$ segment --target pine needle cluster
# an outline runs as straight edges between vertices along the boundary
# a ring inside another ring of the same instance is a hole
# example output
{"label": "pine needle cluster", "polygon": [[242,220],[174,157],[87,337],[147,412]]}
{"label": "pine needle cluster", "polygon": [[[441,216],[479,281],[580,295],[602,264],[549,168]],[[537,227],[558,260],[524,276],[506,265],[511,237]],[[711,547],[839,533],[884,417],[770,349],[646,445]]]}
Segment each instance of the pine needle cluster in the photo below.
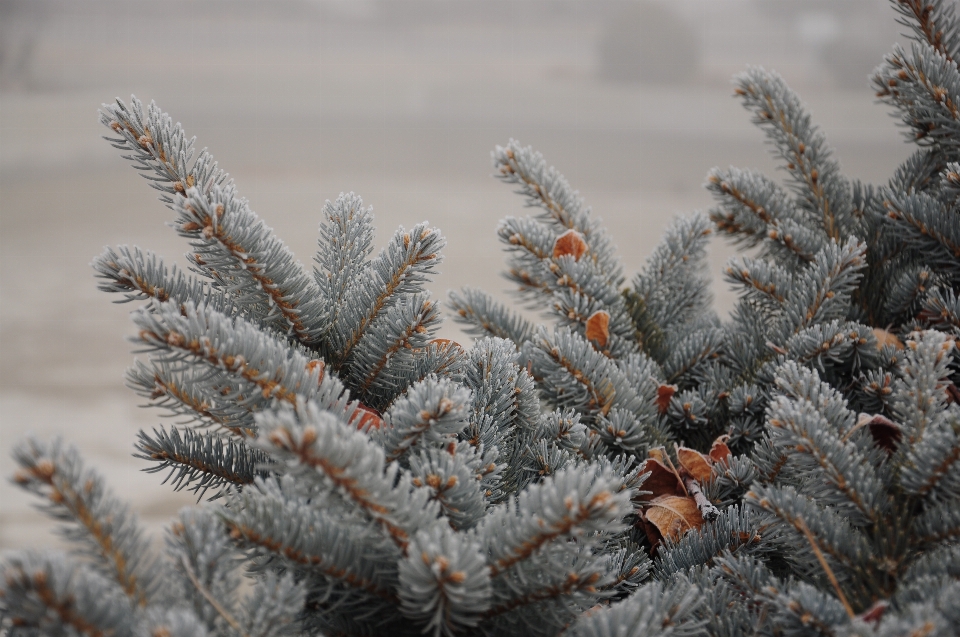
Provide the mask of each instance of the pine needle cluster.
{"label": "pine needle cluster", "polygon": [[[909,50],[897,46],[873,74],[878,98],[892,107],[918,149],[883,186],[850,181],[798,97],[779,76],[755,67],[736,77],[736,94],[764,132],[787,177],[781,183],[751,169],[713,169],[706,181],[717,202],[712,211],[675,220],[641,272],[627,280],[606,230],[563,176],[532,149],[514,141],[492,152],[496,176],[515,188],[535,214],[504,219],[498,228],[519,300],[544,314],[538,325],[479,289],[451,293],[452,315],[478,339],[468,347],[435,337],[442,313],[425,288],[440,262],[445,239],[427,223],[400,230],[374,255],[372,211],[352,192],[324,205],[315,265],[308,271],[264,223],[209,154],[154,104],[115,102],[100,111],[111,141],[157,190],[190,248],[188,273],[137,247],[109,248],[93,262],[103,290],[141,304],[132,314],[140,353],[126,381],[152,405],[180,418],[178,424],[140,432],[135,454],[179,489],[192,489],[205,504],[183,510],[167,532],[164,550],[155,555],[135,516],[64,442],[28,440],[16,448],[16,483],[37,495],[77,550],[69,554],[29,551],[5,555],[0,580],[0,624],[9,634],[267,637],[285,635],[845,636],[960,635],[960,137],[960,20],[949,0],[893,0],[914,39]],[[752,249],[724,270],[740,297],[728,321],[712,311],[704,249],[714,233]]]}

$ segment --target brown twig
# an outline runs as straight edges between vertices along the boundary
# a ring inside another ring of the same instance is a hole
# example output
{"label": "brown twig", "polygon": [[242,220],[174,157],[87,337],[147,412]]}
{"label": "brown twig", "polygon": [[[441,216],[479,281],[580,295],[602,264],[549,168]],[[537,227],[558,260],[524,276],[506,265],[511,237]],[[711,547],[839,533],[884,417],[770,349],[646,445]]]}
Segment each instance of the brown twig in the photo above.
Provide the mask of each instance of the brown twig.
{"label": "brown twig", "polygon": [[188,578],[197,590],[227,623],[243,637],[250,637],[243,631],[239,622],[225,609],[224,609],[208,590],[203,586],[185,558],[181,558],[181,563]]}
{"label": "brown twig", "polygon": [[824,571],[835,590],[848,615],[852,621],[856,616],[851,606],[841,588],[838,580],[829,565],[823,553],[820,549],[812,533],[801,518],[796,518],[795,524],[804,535],[809,543]]}

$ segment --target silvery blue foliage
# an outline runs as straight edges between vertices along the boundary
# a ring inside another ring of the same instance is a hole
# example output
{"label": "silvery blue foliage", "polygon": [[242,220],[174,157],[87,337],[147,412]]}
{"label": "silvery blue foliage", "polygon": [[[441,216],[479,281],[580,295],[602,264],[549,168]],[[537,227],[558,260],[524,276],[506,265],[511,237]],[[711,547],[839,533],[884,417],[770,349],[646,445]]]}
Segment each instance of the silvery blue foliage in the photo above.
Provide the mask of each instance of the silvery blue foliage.
{"label": "silvery blue foliage", "polygon": [[[194,141],[157,106],[118,102],[100,111],[111,141],[158,190],[191,248],[189,274],[136,247],[107,248],[93,263],[103,290],[143,304],[132,313],[141,355],[126,375],[130,388],[179,421],[140,434],[135,453],[179,488],[189,487],[211,502],[181,511],[156,554],[134,516],[65,443],[29,440],[16,448],[17,484],[38,496],[77,549],[75,553],[8,553],[0,566],[0,625],[8,634],[267,637],[289,635],[845,636],[960,635],[960,381],[956,340],[960,335],[960,24],[950,0],[892,0],[915,43],[895,49],[874,73],[874,86],[920,148],[881,186],[850,180],[798,96],[776,75],[755,67],[736,77],[736,90],[786,172],[783,185],[753,170],[713,169],[705,185],[718,202],[711,212],[675,219],[639,274],[627,279],[606,230],[565,178],[536,151],[513,140],[492,152],[496,176],[517,190],[536,214],[504,219],[498,228],[519,300],[553,320],[540,325],[478,289],[451,293],[455,317],[478,339],[468,347],[435,337],[442,311],[425,286],[441,261],[442,235],[425,223],[399,229],[375,255],[373,213],[354,192],[323,207],[314,271],[309,274],[257,215],[205,149],[194,157]],[[715,232],[756,250],[730,261],[723,274],[740,296],[728,320],[712,312],[706,267],[706,243]]]}

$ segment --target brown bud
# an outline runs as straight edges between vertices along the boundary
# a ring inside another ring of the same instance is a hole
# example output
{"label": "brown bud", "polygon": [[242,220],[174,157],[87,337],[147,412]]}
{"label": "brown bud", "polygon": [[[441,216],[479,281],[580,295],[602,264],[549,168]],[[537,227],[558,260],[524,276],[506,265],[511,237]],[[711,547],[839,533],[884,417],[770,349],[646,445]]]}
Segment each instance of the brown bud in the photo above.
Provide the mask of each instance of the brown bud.
{"label": "brown bud", "polygon": [[878,349],[890,344],[898,350],[903,350],[904,346],[898,337],[892,333],[882,328],[873,328],[872,331],[877,340]]}

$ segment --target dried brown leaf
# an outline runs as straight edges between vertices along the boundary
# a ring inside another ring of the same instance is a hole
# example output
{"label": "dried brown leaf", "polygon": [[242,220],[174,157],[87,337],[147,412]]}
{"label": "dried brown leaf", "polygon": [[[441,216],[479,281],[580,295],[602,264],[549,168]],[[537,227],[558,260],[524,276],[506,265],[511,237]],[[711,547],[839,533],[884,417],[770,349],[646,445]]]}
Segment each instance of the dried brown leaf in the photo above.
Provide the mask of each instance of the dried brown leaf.
{"label": "dried brown leaf", "polygon": [[662,536],[667,539],[676,540],[684,533],[691,528],[699,528],[703,523],[703,519],[695,501],[692,497],[684,496],[662,496],[653,500],[644,512],[645,519],[656,527]]}
{"label": "dried brown leaf", "polygon": [[673,470],[669,468],[658,459],[651,457],[646,460],[642,469],[642,473],[650,472],[650,476],[646,479],[642,485],[643,491],[650,491],[653,498],[655,498],[666,495],[685,495],[686,492],[681,479]]}
{"label": "dried brown leaf", "polygon": [[900,425],[880,414],[873,414],[861,413],[858,417],[856,428],[867,427],[876,444],[890,453],[894,452],[899,444],[902,436],[902,431]]}
{"label": "dried brown leaf", "polygon": [[711,463],[708,457],[701,453],[686,447],[677,447],[677,456],[681,467],[695,479],[701,482],[708,480],[712,475],[712,470]]}

